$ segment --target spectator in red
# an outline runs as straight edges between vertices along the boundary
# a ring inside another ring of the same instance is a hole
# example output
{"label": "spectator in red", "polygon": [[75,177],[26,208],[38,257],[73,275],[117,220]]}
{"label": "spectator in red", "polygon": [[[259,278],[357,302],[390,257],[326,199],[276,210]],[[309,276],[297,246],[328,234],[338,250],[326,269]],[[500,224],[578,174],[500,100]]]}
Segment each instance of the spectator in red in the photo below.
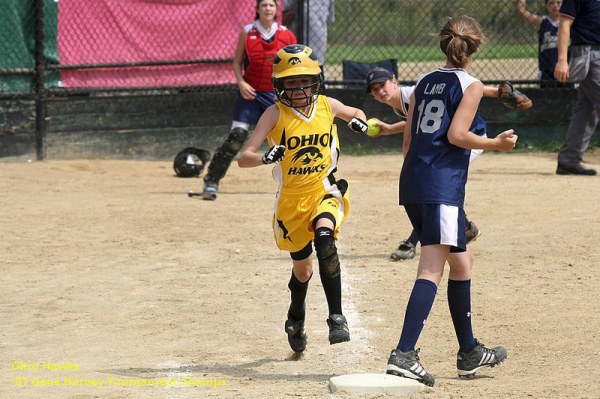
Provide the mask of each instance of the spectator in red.
{"label": "spectator in red", "polygon": [[273,59],[278,50],[290,44],[296,44],[296,38],[292,32],[277,23],[276,16],[279,5],[277,0],[257,0],[255,21],[243,28],[238,41],[233,63],[233,68],[239,89],[234,111],[233,120],[230,133],[224,143],[216,150],[204,179],[204,193],[217,193],[220,180],[224,177],[233,159],[243,146],[248,136],[250,126],[256,124],[263,113],[267,108],[275,103],[275,94],[272,87],[271,78],[273,70]]}

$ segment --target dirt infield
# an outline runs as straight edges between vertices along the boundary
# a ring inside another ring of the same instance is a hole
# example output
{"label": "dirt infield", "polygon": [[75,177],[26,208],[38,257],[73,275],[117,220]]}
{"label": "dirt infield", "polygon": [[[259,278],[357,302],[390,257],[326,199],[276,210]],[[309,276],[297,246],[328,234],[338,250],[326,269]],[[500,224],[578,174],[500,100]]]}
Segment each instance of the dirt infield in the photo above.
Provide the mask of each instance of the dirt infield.
{"label": "dirt infield", "polygon": [[[387,398],[393,395],[328,393],[328,379],[333,375],[384,371],[389,353],[398,341],[405,305],[413,283],[418,259],[394,264],[387,256],[409,232],[409,223],[397,202],[397,181],[402,160],[400,155],[353,157],[341,155],[339,176],[350,181],[352,210],[337,242],[343,267],[344,309],[349,321],[353,341],[333,346],[328,345],[325,298],[317,275],[310,284],[307,307],[308,350],[301,361],[288,360],[290,353],[283,328],[289,297],[287,286],[291,265],[288,255],[275,248],[270,223],[276,186],[267,167],[243,170],[233,166],[215,203],[187,197],[187,190],[200,188],[201,180],[175,178],[170,162],[74,161],[0,163],[1,205],[0,344],[0,398],[364,398]],[[441,285],[433,310],[419,342],[422,362],[437,379],[435,387],[405,398],[599,398],[600,370],[596,365],[600,335],[598,272],[600,253],[599,177],[555,176],[556,154],[485,154],[473,165],[467,189],[466,212],[484,233],[472,246],[476,259],[473,283],[473,320],[476,337],[488,345],[504,344],[510,356],[500,367],[481,371],[473,381],[458,380],[455,367],[457,345],[447,307],[445,280]],[[586,157],[589,166],[600,168],[600,152]]]}

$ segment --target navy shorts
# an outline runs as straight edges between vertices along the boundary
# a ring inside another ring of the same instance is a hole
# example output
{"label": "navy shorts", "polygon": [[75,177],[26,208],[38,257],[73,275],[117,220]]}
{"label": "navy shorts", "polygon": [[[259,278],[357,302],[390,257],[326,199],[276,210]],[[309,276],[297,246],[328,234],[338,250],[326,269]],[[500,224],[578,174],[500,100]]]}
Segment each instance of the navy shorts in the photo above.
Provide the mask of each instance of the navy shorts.
{"label": "navy shorts", "polygon": [[267,108],[275,103],[275,93],[273,92],[257,91],[255,99],[251,100],[247,100],[242,97],[239,91],[238,92],[233,118],[234,121],[244,122],[252,125],[256,125],[261,116]]}
{"label": "navy shorts", "polygon": [[466,230],[465,215],[462,207],[438,204],[405,204],[404,207],[422,246],[440,244],[451,246],[450,252],[454,253],[466,251]]}

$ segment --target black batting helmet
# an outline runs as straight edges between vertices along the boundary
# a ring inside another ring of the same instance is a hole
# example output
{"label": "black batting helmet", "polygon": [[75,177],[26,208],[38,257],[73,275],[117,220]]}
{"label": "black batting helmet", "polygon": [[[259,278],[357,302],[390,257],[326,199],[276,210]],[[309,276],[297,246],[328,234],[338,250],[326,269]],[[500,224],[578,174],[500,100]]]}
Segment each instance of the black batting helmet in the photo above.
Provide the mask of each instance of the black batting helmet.
{"label": "black batting helmet", "polygon": [[196,177],[201,174],[207,162],[210,160],[211,156],[210,152],[192,147],[188,147],[180,151],[175,157],[173,166],[174,170],[178,177]]}

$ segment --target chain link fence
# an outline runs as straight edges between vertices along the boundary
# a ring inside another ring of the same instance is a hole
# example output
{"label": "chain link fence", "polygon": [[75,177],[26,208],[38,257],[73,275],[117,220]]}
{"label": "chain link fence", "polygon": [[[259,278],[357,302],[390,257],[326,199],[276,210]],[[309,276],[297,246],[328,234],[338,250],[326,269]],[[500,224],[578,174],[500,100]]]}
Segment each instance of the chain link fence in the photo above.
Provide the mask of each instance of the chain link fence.
{"label": "chain link fence", "polygon": [[[398,63],[398,79],[405,83],[415,82],[420,75],[444,64],[445,58],[439,47],[436,35],[449,16],[469,15],[479,22],[488,41],[479,51],[472,66],[472,74],[485,81],[492,82],[506,79],[517,82],[537,83],[538,67],[538,33],[536,29],[521,19],[517,13],[516,0],[477,0],[473,1],[449,0],[436,1],[430,0],[339,0],[334,3],[336,7],[335,22],[329,26],[326,69],[330,79],[343,82],[348,74],[344,69],[344,60],[368,63],[390,59]],[[543,16],[546,12],[543,0],[529,1],[528,8],[532,13]]]}
{"label": "chain link fence", "polygon": [[[232,90],[236,88],[231,64],[240,31],[254,19],[256,0],[171,0],[159,1],[108,0],[83,2],[79,0],[8,0],[2,10],[0,31],[0,96],[33,95],[37,88],[49,94],[74,94],[93,91],[166,89],[195,90]],[[283,20],[302,42],[314,48],[323,65],[327,82],[334,87],[358,87],[364,79],[364,71],[358,75],[350,70],[351,63],[365,63],[365,68],[378,61],[389,60],[397,65],[398,79],[404,83],[414,82],[421,74],[441,65],[445,59],[439,48],[436,36],[447,17],[467,14],[479,21],[488,39],[474,61],[472,74],[487,82],[506,79],[523,84],[537,84],[538,31],[519,17],[515,0],[281,0],[279,21]],[[538,15],[546,15],[544,0],[527,1],[528,10]]]}

